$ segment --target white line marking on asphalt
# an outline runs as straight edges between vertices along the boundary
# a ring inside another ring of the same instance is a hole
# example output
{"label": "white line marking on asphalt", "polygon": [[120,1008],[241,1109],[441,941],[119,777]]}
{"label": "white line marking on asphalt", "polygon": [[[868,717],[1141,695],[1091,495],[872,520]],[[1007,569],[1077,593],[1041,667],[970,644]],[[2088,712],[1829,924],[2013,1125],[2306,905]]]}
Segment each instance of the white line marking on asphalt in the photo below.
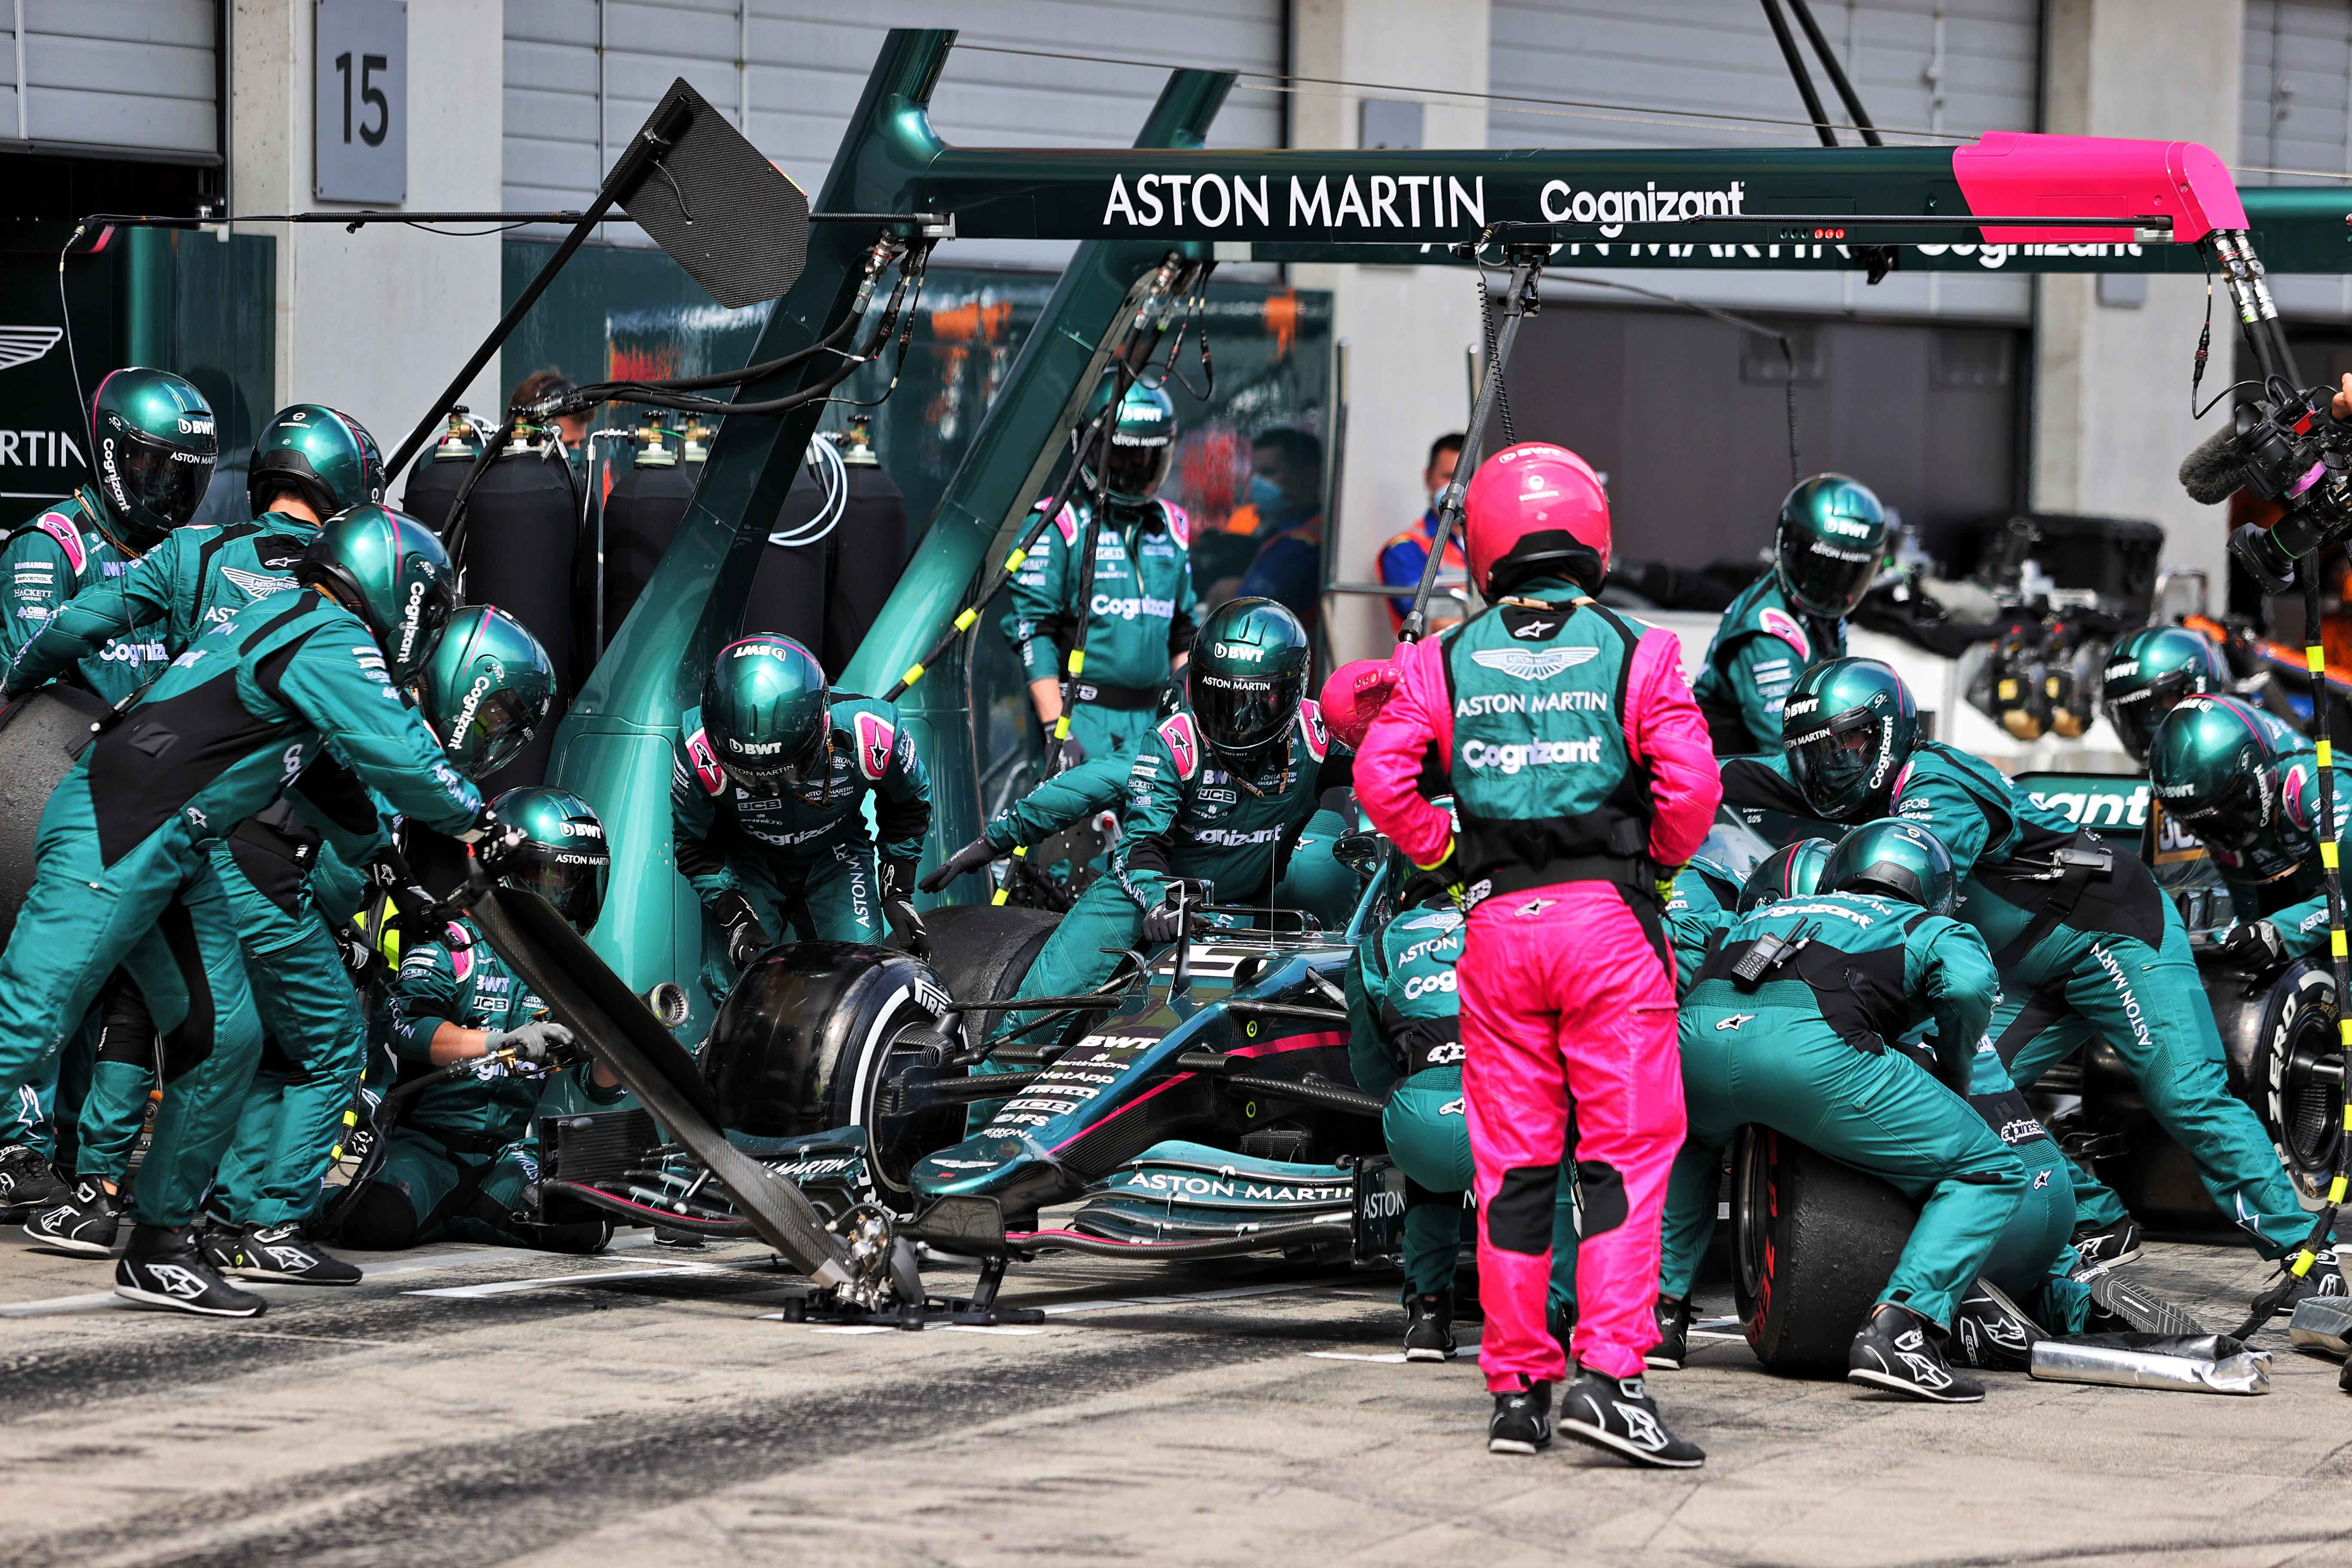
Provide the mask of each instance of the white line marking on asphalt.
{"label": "white line marking on asphalt", "polygon": [[462,1287],[406,1290],[404,1295],[448,1299],[478,1299],[516,1292],[579,1285],[599,1285],[625,1280],[668,1278],[727,1271],[727,1265],[713,1263],[673,1263],[658,1268],[583,1272],[540,1278],[489,1282]]}
{"label": "white line marking on asphalt", "polygon": [[[108,1290],[63,1297],[0,1304],[0,1318],[35,1317],[119,1309],[133,1310],[137,1305]],[[436,1254],[402,1259],[396,1263],[367,1264],[362,1286],[387,1278],[471,1264],[504,1261],[501,1254],[494,1250]],[[239,1289],[271,1294],[283,1290],[317,1289],[280,1282],[239,1280]]]}
{"label": "white line marking on asphalt", "polygon": [[1192,1293],[1097,1300],[1046,1305],[1040,1309],[1050,1316],[1083,1312],[1235,1299],[1282,1293],[1331,1289],[1329,1281],[1233,1288]]}
{"label": "white line marking on asphalt", "polygon": [[940,1326],[950,1331],[995,1335],[1027,1336],[1042,1334],[1045,1331],[1039,1328],[1000,1324],[990,1325],[977,1324],[948,1324]]}
{"label": "white line marking on asphalt", "polygon": [[1302,1353],[1309,1358],[1402,1364],[1406,1362],[1406,1357],[1402,1352],[1379,1354],[1349,1352],[1318,1352]]}

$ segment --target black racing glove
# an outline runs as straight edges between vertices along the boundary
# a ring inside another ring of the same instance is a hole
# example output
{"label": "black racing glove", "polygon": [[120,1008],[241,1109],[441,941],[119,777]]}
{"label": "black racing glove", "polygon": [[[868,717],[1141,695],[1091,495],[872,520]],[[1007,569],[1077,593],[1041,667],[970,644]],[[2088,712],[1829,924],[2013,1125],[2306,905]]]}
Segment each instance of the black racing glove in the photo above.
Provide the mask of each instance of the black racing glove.
{"label": "black racing glove", "polygon": [[909,858],[891,858],[881,862],[881,902],[884,918],[891,931],[904,941],[907,950],[912,956],[928,960],[932,951],[927,929],[912,900],[916,886],[916,860]]}
{"label": "black racing glove", "polygon": [[502,823],[493,809],[486,805],[473,828],[458,836],[469,844],[473,857],[486,876],[493,879],[499,878],[529,837],[524,827]]}
{"label": "black racing glove", "polygon": [[923,893],[937,893],[956,878],[985,867],[1005,852],[994,847],[984,836],[964,846],[918,882],[917,887]]}
{"label": "black racing glove", "polygon": [[2229,933],[2221,948],[2221,955],[2231,963],[2256,969],[2268,969],[2283,964],[2288,957],[2284,942],[2274,923],[2266,919],[2236,925]]}
{"label": "black racing glove", "polygon": [[1075,735],[1056,740],[1057,721],[1044,725],[1044,774],[1049,778],[1084,763],[1087,754],[1083,745]]}
{"label": "black racing glove", "polygon": [[710,906],[711,913],[728,935],[728,957],[730,966],[740,972],[761,952],[772,944],[750,901],[739,891],[730,890],[720,895]]}
{"label": "black racing glove", "polygon": [[1181,936],[1185,910],[1164,894],[1159,902],[1144,912],[1140,934],[1145,942],[1155,944],[1175,942]]}
{"label": "black racing glove", "polygon": [[346,923],[333,928],[331,933],[346,973],[355,985],[364,985],[384,963],[382,953],[365,933],[353,924]]}

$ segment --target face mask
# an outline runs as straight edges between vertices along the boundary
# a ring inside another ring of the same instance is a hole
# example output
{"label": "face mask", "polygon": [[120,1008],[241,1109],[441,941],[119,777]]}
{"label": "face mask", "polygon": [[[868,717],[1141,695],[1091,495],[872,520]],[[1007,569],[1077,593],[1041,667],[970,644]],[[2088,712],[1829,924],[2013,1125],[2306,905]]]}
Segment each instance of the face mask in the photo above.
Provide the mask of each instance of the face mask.
{"label": "face mask", "polygon": [[1427,490],[1427,510],[1433,514],[1438,510],[1440,499],[1444,492],[1445,487],[1440,486]]}
{"label": "face mask", "polygon": [[1283,493],[1274,481],[1262,475],[1253,475],[1249,484],[1247,494],[1249,503],[1256,509],[1262,518],[1270,516],[1281,508]]}

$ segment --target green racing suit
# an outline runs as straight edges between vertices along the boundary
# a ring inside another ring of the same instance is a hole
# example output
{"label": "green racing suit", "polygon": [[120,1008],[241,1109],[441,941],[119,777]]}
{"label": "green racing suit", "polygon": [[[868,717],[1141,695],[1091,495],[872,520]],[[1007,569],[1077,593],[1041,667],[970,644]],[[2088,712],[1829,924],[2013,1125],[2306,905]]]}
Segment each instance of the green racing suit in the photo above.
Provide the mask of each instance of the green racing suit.
{"label": "green racing suit", "polygon": [[1788,599],[1774,571],[1768,570],[1725,610],[1705,657],[1705,667],[1691,689],[1708,725],[1717,756],[1778,752],[1781,736],[1781,708],[1794,683],[1811,665],[1845,654],[1845,623],[1806,615]]}
{"label": "green racing suit", "polygon": [[0,967],[0,1094],[40,1073],[118,965],[131,970],[165,1040],[163,1099],[134,1205],[138,1224],[172,1228],[186,1225],[228,1142],[260,1047],[261,1029],[244,968],[235,912],[211,858],[212,847],[290,789],[308,821],[355,858],[369,854],[380,826],[365,784],[395,807],[445,833],[478,829],[484,805],[389,683],[383,654],[358,618],[307,588],[258,600],[218,624],[171,665],[138,705],[92,743],[52,795],[40,822],[36,878]]}
{"label": "green racing suit", "polygon": [[[831,695],[829,752],[819,777],[797,790],[782,785],[754,793],[725,772],[705,734],[699,707],[686,711],[674,760],[671,797],[676,858],[707,911],[729,892],[740,892],[772,938],[794,931],[803,939],[878,943],[885,934],[877,879],[877,848],[883,859],[913,862],[919,858],[930,818],[930,786],[923,763],[894,705],[837,691]],[[725,931],[707,915],[703,982],[714,998],[723,998],[734,981]],[[866,808],[871,795],[875,827],[868,829]]]}

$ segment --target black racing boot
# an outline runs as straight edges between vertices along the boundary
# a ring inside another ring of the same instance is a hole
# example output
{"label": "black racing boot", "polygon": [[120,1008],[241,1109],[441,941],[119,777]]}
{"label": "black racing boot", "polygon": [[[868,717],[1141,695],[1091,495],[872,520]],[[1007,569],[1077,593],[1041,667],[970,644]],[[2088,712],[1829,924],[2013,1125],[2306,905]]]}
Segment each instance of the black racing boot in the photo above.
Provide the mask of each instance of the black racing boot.
{"label": "black racing boot", "polygon": [[1688,1335],[1695,1321],[1695,1311],[1689,1301],[1661,1297],[1654,1306],[1661,1342],[1645,1353],[1645,1363],[1648,1368],[1657,1370],[1681,1370],[1689,1354]]}
{"label": "black racing boot", "polygon": [[2070,1240],[2077,1255],[2079,1267],[2100,1266],[2113,1268],[2137,1261],[2142,1255],[2142,1234],[2140,1226],[2128,1215],[2106,1226],[2077,1227]]}
{"label": "black racing boot", "polygon": [[26,1236],[40,1246],[89,1256],[110,1257],[118,1234],[121,1202],[97,1177],[81,1177],[60,1197],[36,1209],[24,1226]]}
{"label": "black racing boot", "polygon": [[228,1285],[183,1231],[170,1227],[133,1225],[125,1255],[118,1261],[116,1294],[142,1305],[218,1317],[248,1318],[260,1315],[267,1306],[263,1299]]}
{"label": "black racing boot", "polygon": [[1958,1302],[1954,1327],[1954,1361],[1979,1370],[2031,1371],[2032,1344],[2051,1336],[2000,1289],[1979,1277]]}
{"label": "black racing boot", "polygon": [[1642,1374],[1621,1379],[1588,1368],[1580,1369],[1563,1397],[1561,1429],[1563,1435],[1650,1468],[1696,1468],[1704,1463],[1704,1450],[1667,1431],[1654,1400],[1647,1394]]}
{"label": "black racing boot", "polygon": [[1494,1411],[1489,1423],[1488,1448],[1491,1453],[1534,1455],[1552,1441],[1551,1385],[1548,1383],[1528,1381],[1524,1388],[1494,1392]]}
{"label": "black racing boot", "polygon": [[[2281,1311],[2290,1312],[2296,1304],[2313,1296],[2342,1296],[2347,1294],[2347,1286],[2335,1248],[2330,1247],[2317,1249],[2314,1264],[2295,1283],[2281,1305]],[[2284,1261],[2290,1266],[2300,1254],[2299,1247],[2296,1252],[2288,1254]]]}
{"label": "black racing boot", "polygon": [[1944,1353],[1945,1330],[1906,1308],[1884,1302],[1874,1308],[1850,1344],[1848,1381],[1894,1392],[1922,1402],[1967,1403],[1982,1401],[1983,1386],[1954,1373]]}
{"label": "black racing boot", "polygon": [[2126,1279],[2104,1268],[2077,1269],[2071,1278],[2089,1288],[2093,1301],[2084,1324],[2088,1332],[2131,1331],[2201,1337],[2207,1331],[2187,1310],[2159,1298]]}
{"label": "black racing boot", "polygon": [[301,1225],[289,1223],[268,1226],[246,1226],[236,1239],[237,1258],[232,1271],[246,1279],[325,1286],[345,1286],[358,1283],[363,1276],[361,1268],[332,1256],[309,1239]]}
{"label": "black racing boot", "polygon": [[68,1184],[60,1180],[48,1161],[36,1150],[19,1143],[0,1147],[0,1211],[13,1211],[17,1219],[28,1218],[33,1210],[67,1196]]}
{"label": "black racing boot", "polygon": [[1408,1362],[1441,1362],[1454,1358],[1458,1346],[1451,1327],[1454,1300],[1451,1289],[1435,1294],[1409,1296],[1406,1304],[1408,1321],[1403,1341],[1404,1358]]}

